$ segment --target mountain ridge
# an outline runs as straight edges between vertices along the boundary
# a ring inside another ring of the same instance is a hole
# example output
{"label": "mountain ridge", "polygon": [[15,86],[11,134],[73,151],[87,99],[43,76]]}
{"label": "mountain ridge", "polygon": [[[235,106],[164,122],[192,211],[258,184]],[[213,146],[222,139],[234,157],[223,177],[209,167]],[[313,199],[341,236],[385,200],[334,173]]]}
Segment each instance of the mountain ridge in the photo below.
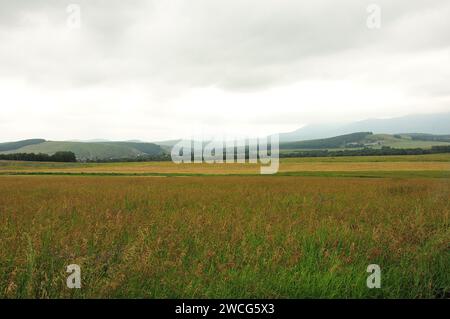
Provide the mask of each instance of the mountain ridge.
{"label": "mountain ridge", "polygon": [[375,134],[394,134],[411,133],[434,134],[450,134],[450,112],[443,113],[423,114],[415,114],[385,119],[367,119],[348,123],[314,124],[305,126],[293,131],[279,134],[280,138],[280,142],[285,142],[306,140],[332,137],[357,132],[369,131]]}

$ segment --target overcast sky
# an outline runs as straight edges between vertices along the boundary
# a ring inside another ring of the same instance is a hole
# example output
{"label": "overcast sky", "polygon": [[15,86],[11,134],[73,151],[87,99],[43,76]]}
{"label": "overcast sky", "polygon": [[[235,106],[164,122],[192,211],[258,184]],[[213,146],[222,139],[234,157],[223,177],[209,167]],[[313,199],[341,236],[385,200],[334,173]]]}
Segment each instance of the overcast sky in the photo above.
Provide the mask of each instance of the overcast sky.
{"label": "overcast sky", "polygon": [[[409,114],[450,111],[450,0],[393,0],[374,1],[354,0],[328,1],[274,0],[161,0],[157,1],[89,0],[78,1],[52,0],[0,0],[0,141],[39,138],[55,140],[103,138],[115,140],[139,139],[150,141],[174,138],[200,132],[257,135],[294,130],[305,124],[356,120],[378,117],[391,117]],[[381,8],[380,28],[376,28],[376,12],[367,8],[372,2]],[[79,4],[81,21],[77,25],[77,8],[69,4]]]}

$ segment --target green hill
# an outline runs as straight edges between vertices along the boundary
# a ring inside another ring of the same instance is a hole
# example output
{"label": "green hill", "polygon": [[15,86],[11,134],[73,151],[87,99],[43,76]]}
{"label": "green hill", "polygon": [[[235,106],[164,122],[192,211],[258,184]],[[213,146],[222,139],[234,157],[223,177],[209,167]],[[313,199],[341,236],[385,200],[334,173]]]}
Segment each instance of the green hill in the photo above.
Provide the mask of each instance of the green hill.
{"label": "green hill", "polygon": [[280,145],[280,149],[328,149],[341,148],[363,146],[362,141],[366,140],[366,137],[373,134],[370,132],[360,132],[356,133],[348,134],[330,138],[311,140],[295,142],[281,143]]}
{"label": "green hill", "polygon": [[1,143],[0,144],[0,152],[2,152],[19,149],[26,146],[31,145],[39,144],[45,142],[45,140],[43,139],[31,139],[27,140],[24,140],[15,142]]}
{"label": "green hill", "polygon": [[387,147],[403,149],[410,148],[418,148],[429,149],[433,146],[446,146],[450,145],[450,135],[437,135],[414,133],[397,134],[393,135],[387,134],[374,134],[370,132],[360,132],[350,134],[342,135],[330,138],[310,140],[294,142],[280,143],[280,150],[304,150],[347,149],[368,148],[379,149],[383,147]]}
{"label": "green hill", "polygon": [[138,150],[140,152],[150,155],[157,155],[161,154],[161,148],[160,146],[153,143],[135,142],[105,142],[101,144],[103,144],[121,147],[129,147],[129,148]]}
{"label": "green hill", "polygon": [[413,133],[410,133],[406,134],[401,134],[408,137],[409,136],[412,140],[419,141],[433,141],[450,142],[450,135],[435,135],[431,134]]}
{"label": "green hill", "polygon": [[392,135],[386,134],[375,134],[366,137],[366,139],[362,142],[366,147],[368,146],[374,148],[388,147],[405,149],[406,148],[419,148],[428,149],[434,146],[446,146],[450,145],[450,140],[444,135],[419,134],[415,133],[408,133],[406,134],[396,134]]}
{"label": "green hill", "polygon": [[[51,141],[46,141],[42,139],[33,139],[7,143],[0,143],[0,154],[26,153],[45,154],[52,155],[58,152],[74,152],[78,161],[93,160],[125,160],[159,156],[170,153],[171,144],[176,141],[171,141],[165,145],[158,145],[154,143],[134,142],[130,141],[122,142],[99,141],[95,142]],[[384,147],[389,147],[397,149],[412,149],[416,148],[429,149],[434,146],[450,146],[450,135],[438,135],[415,133],[408,133],[391,135],[389,134],[374,134],[370,132],[358,132],[355,133],[337,136],[329,138],[292,142],[279,143],[282,154],[292,153],[292,151],[327,150],[361,149],[365,148],[374,149],[380,149]]]}
{"label": "green hill", "polygon": [[91,143],[79,142],[69,142],[45,141],[38,144],[27,145],[22,147],[1,152],[0,153],[6,154],[17,153],[42,153],[51,155],[60,151],[69,151],[75,153],[78,160],[98,160],[121,159],[129,159],[148,156],[160,155],[165,151],[159,146],[152,143],[115,142],[95,142]]}

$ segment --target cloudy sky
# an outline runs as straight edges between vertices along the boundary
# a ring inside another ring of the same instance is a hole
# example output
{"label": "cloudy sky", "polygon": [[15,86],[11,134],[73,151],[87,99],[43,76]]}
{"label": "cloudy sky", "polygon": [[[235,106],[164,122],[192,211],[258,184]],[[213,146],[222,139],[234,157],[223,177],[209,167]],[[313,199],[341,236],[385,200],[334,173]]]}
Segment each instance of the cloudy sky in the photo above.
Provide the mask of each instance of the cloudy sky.
{"label": "cloudy sky", "polygon": [[[357,120],[376,117],[391,117],[409,114],[450,111],[450,0],[382,0],[374,1],[354,0],[328,1],[276,0],[150,0],[146,1],[96,0],[70,1],[60,0],[0,0],[0,141],[39,137],[56,140],[101,138],[117,140],[138,139],[150,141],[174,138],[200,132],[256,135],[293,130],[306,124]],[[380,11],[379,29],[377,7]]]}

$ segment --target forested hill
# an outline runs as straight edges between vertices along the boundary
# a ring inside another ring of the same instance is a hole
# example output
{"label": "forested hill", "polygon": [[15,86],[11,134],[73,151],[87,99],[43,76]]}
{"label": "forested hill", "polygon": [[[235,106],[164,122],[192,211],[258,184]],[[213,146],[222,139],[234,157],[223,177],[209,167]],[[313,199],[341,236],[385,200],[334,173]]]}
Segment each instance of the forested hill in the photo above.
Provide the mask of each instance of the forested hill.
{"label": "forested hill", "polygon": [[368,136],[373,134],[370,132],[358,132],[356,133],[348,134],[324,139],[320,139],[303,141],[295,142],[281,143],[280,146],[281,149],[319,149],[342,148],[362,145],[363,141],[365,141]]}
{"label": "forested hill", "polygon": [[144,158],[148,156],[157,156],[164,153],[163,149],[158,145],[151,143],[117,142],[63,142],[57,141],[31,140],[36,142],[23,141],[10,143],[4,143],[0,144],[0,154],[11,154],[24,153],[45,154],[52,155],[58,152],[73,152],[78,160],[82,161],[87,160],[100,160],[123,159],[129,159]]}

